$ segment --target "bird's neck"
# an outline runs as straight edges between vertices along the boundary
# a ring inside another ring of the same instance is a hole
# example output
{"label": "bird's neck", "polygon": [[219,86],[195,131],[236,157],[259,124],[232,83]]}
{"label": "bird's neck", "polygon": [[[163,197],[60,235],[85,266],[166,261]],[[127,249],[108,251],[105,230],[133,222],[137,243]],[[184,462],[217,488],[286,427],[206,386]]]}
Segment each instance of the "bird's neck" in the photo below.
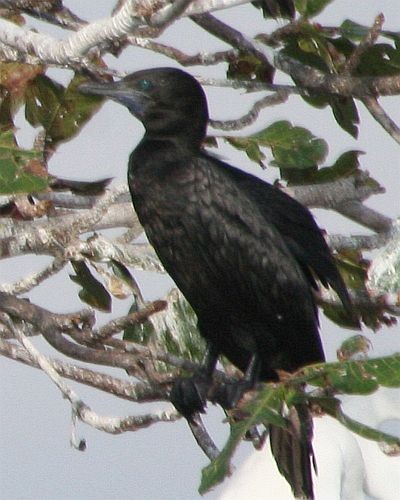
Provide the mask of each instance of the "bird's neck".
{"label": "bird's neck", "polygon": [[160,110],[153,113],[145,125],[146,131],[144,138],[145,142],[164,142],[167,144],[173,144],[181,147],[186,150],[191,150],[195,151],[200,149],[206,134],[207,121],[203,117],[167,110]]}

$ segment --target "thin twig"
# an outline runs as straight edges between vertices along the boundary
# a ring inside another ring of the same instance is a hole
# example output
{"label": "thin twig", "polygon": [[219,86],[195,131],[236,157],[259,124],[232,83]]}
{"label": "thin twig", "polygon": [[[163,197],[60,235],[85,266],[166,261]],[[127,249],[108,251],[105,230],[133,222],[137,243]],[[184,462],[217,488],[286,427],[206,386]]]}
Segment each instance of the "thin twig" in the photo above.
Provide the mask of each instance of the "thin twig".
{"label": "thin twig", "polygon": [[210,460],[210,461],[216,459],[220,453],[219,449],[218,449],[208,433],[199,414],[197,414],[193,417],[193,421],[188,421],[188,424],[193,435],[197,443],[204,453]]}
{"label": "thin twig", "polygon": [[367,50],[374,44],[381,33],[384,21],[385,20],[383,14],[379,14],[375,19],[372,27],[368,31],[364,38],[360,42],[353,52],[347,60],[343,68],[343,74],[351,74],[356,68],[358,66],[361,55]]}
{"label": "thin twig", "polygon": [[217,64],[223,62],[232,62],[237,56],[237,51],[233,50],[221,51],[213,53],[200,52],[200,53],[189,55],[174,47],[170,46],[151,40],[147,38],[130,36],[126,40],[132,45],[137,46],[158,53],[165,55],[165,56],[175,60],[184,66],[200,65],[204,66]]}
{"label": "thin twig", "polygon": [[166,411],[138,416],[118,417],[101,416],[93,411],[62,378],[54,367],[53,362],[40,353],[28,338],[23,333],[21,329],[16,327],[10,318],[3,317],[3,321],[16,338],[28,352],[30,357],[34,360],[58,388],[66,399],[70,402],[73,412],[82,421],[90,426],[108,433],[117,434],[128,431],[135,431],[159,422],[172,422],[180,418],[179,414],[174,410]]}
{"label": "thin twig", "polygon": [[366,107],[369,112],[373,117],[382,127],[396,142],[400,144],[400,128],[388,115],[379,103],[376,97],[365,97],[361,100]]}
{"label": "thin twig", "polygon": [[380,233],[369,235],[352,235],[348,236],[337,234],[330,234],[325,237],[331,249],[336,251],[351,250],[373,250],[379,248],[385,244],[390,237],[390,232],[380,232]]}
{"label": "thin twig", "polygon": [[210,120],[210,125],[215,128],[227,131],[237,130],[250,125],[256,121],[260,113],[264,108],[282,103],[286,101],[288,97],[288,93],[283,90],[272,95],[268,95],[256,101],[248,112],[240,118],[233,120],[220,121],[218,120]]}
{"label": "thin twig", "polygon": [[167,302],[163,300],[159,300],[152,302],[139,311],[131,313],[125,316],[113,320],[92,333],[92,337],[95,339],[105,339],[114,335],[115,334],[120,332],[128,326],[134,324],[145,322],[153,314],[163,310],[167,307]]}
{"label": "thin twig", "polygon": [[0,290],[4,292],[17,295],[28,292],[41,283],[50,277],[54,275],[64,268],[68,261],[64,259],[55,257],[52,261],[51,264],[47,266],[42,270],[25,277],[17,282],[11,284],[9,283],[5,283],[0,285]]}
{"label": "thin twig", "polygon": [[291,94],[297,94],[309,96],[308,90],[299,88],[292,85],[280,84],[273,84],[265,82],[236,79],[223,79],[211,78],[197,77],[198,81],[203,85],[223,88],[227,87],[235,89],[244,89],[248,92],[258,92],[262,91],[283,92]]}
{"label": "thin twig", "polygon": [[[150,386],[147,382],[132,382],[115,377],[108,374],[84,368],[53,358],[51,361],[57,373],[63,377],[94,388],[123,399],[139,403],[144,402],[167,401],[167,390],[165,386],[158,385],[154,384]],[[0,339],[0,354],[14,360],[25,364],[36,369],[41,369],[36,360],[32,359],[26,350],[11,342]],[[24,331],[25,335],[31,333]]]}

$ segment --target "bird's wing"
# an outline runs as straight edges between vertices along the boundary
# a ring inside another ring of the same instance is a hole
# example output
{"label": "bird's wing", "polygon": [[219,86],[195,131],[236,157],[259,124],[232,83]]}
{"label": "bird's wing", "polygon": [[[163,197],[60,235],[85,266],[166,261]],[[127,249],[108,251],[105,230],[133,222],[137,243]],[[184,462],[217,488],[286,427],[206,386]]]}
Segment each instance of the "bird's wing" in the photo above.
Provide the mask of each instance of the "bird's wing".
{"label": "bird's wing", "polygon": [[[267,224],[272,224],[284,238],[288,247],[297,260],[311,285],[315,287],[314,273],[325,287],[331,286],[337,293],[347,311],[351,312],[351,302],[344,282],[338,271],[331,253],[325,240],[311,213],[305,207],[285,193],[250,174],[224,164],[227,173],[253,201],[262,214]],[[213,161],[220,163],[217,159]]]}
{"label": "bird's wing", "polygon": [[[204,265],[218,277],[225,280],[221,287],[225,289],[228,282],[231,286],[231,294],[242,293],[248,298],[255,294],[254,301],[261,304],[263,308],[268,307],[263,301],[263,293],[278,303],[286,300],[280,296],[285,294],[291,286],[294,294],[301,293],[310,288],[309,283],[305,277],[298,259],[286,242],[286,237],[272,221],[264,216],[263,209],[259,202],[247,193],[249,187],[237,182],[236,176],[232,174],[233,169],[220,162],[214,163],[215,159],[201,158],[194,159],[196,180],[193,184],[195,188],[193,207],[193,218],[187,217],[182,219],[182,224],[188,224],[187,234],[199,253],[198,258],[204,260]],[[293,291],[297,286],[300,290]],[[196,231],[201,226],[201,231]]]}
{"label": "bird's wing", "polygon": [[[231,334],[236,345],[250,352],[261,350],[266,366],[281,367],[291,370],[310,362],[322,359],[318,330],[317,313],[309,281],[291,247],[287,245],[286,238],[274,225],[268,221],[257,203],[231,173],[230,167],[220,162],[215,163],[207,158],[197,158],[193,160],[196,179],[193,183],[197,192],[193,194],[193,211],[190,217],[182,216],[181,223],[185,228],[187,243],[196,250],[194,267],[198,265],[198,280],[188,279],[193,303],[199,302],[200,307],[193,306],[197,312],[205,304],[204,310],[215,310],[219,315],[229,317]],[[203,270],[207,270],[206,282],[202,283]],[[257,347],[244,344],[255,340]],[[181,288],[185,295],[185,283]]]}

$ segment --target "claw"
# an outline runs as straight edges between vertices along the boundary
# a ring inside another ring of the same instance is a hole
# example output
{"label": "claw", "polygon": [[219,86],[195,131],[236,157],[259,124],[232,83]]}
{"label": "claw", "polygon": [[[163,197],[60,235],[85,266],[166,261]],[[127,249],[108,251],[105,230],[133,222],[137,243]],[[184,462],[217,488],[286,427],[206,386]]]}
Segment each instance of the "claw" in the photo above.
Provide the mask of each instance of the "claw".
{"label": "claw", "polygon": [[170,401],[175,407],[186,419],[191,420],[193,415],[197,412],[204,413],[207,402],[207,393],[211,383],[211,379],[196,375],[190,378],[180,378],[176,379],[172,388],[170,395]]}
{"label": "claw", "polygon": [[218,388],[213,395],[212,401],[222,406],[225,410],[229,410],[236,407],[238,403],[245,393],[250,390],[254,388],[254,384],[250,381],[244,379],[231,383],[221,384]]}

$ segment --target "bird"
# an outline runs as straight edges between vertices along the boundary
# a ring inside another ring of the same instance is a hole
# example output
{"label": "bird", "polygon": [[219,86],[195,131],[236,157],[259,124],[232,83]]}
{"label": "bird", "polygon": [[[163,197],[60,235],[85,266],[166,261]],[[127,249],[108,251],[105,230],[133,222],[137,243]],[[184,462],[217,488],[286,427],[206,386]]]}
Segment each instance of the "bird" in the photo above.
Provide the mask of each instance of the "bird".
{"label": "bird", "polygon": [[[203,412],[217,361],[222,354],[245,375],[237,384],[227,384],[218,399],[225,408],[234,406],[243,393],[260,381],[279,381],[279,373],[292,372],[306,365],[324,361],[315,295],[319,283],[335,290],[347,312],[353,310],[349,294],[322,233],[309,210],[280,189],[219,159],[203,148],[209,119],[208,105],[204,90],[192,75],[178,68],[162,67],[140,70],[114,82],[88,82],[80,85],[80,92],[105,96],[125,106],[144,125],[144,136],[129,157],[128,182],[134,208],[148,238],[165,269],[192,307],[197,317],[199,331],[207,346],[205,358],[199,372],[190,377],[177,378],[172,388],[170,399],[179,412],[189,420],[198,412]],[[300,404],[295,408],[303,424],[300,435],[272,424],[269,430],[271,447],[279,469],[290,484],[296,497],[313,499],[312,475],[313,457],[311,440],[312,428],[308,409]]]}

